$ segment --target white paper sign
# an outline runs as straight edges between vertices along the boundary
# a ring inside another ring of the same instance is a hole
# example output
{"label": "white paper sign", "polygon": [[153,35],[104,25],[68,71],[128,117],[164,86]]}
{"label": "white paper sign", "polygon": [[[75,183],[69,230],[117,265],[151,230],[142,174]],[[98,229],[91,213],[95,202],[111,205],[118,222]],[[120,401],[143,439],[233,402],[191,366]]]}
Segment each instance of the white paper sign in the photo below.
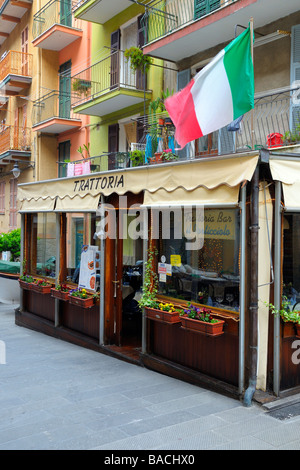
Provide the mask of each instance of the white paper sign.
{"label": "white paper sign", "polygon": [[95,291],[96,287],[96,282],[95,259],[95,249],[91,246],[85,245],[82,247],[81,258],[80,269],[79,282],[78,287],[87,289]]}

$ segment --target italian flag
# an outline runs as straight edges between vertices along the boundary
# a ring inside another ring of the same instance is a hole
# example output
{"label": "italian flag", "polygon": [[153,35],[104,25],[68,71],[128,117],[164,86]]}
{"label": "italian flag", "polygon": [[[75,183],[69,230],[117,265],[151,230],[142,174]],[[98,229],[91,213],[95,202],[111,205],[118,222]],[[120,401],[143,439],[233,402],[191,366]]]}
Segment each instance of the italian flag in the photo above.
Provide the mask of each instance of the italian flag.
{"label": "italian flag", "polygon": [[254,72],[251,54],[251,47],[250,26],[230,43],[205,67],[195,76],[185,88],[165,100],[165,106],[176,128],[175,139],[182,148],[189,142],[215,131],[227,125],[254,107]]}

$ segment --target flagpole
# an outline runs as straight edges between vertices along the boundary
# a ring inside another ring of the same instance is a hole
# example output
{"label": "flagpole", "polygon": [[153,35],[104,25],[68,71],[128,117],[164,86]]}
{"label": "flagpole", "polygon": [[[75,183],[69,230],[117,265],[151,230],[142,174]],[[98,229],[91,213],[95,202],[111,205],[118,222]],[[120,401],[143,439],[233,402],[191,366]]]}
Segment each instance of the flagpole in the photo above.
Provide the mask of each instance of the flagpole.
{"label": "flagpole", "polygon": [[[250,33],[251,55],[253,66],[253,70],[254,68],[254,58],[253,31],[254,31],[253,24],[253,17],[251,17],[250,20]],[[252,108],[251,111],[251,147],[253,151],[254,149],[254,108]]]}

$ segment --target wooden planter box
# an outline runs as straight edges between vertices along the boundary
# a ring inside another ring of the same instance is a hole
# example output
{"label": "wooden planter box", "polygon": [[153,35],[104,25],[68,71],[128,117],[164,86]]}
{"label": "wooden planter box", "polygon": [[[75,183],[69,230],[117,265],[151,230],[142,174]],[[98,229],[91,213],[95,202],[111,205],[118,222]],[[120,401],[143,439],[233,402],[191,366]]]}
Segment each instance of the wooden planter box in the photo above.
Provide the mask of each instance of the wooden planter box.
{"label": "wooden planter box", "polygon": [[25,290],[31,290],[32,286],[32,283],[28,283],[22,280],[19,280],[20,287]]}
{"label": "wooden planter box", "polygon": [[296,335],[300,337],[300,324],[296,323],[295,327],[296,325]]}
{"label": "wooden planter box", "polygon": [[74,305],[78,306],[82,308],[89,308],[93,306],[94,305],[94,301],[93,297],[82,298],[69,295],[68,297],[69,301],[72,305]]}
{"label": "wooden planter box", "polygon": [[166,323],[177,323],[181,322],[181,317],[180,317],[178,312],[169,312],[158,310],[159,309],[146,308],[145,311],[146,311],[146,315],[149,319]]}
{"label": "wooden planter box", "polygon": [[59,299],[64,301],[68,301],[69,299],[69,294],[68,290],[67,292],[55,289],[56,288],[51,288],[51,296]]}
{"label": "wooden planter box", "polygon": [[181,315],[181,323],[182,323],[181,327],[185,329],[194,331],[206,334],[207,335],[214,336],[218,336],[223,334],[224,333],[223,329],[225,321],[224,320],[220,320],[219,319],[217,323],[211,323],[205,322],[187,317],[187,316],[183,315],[182,317]]}
{"label": "wooden planter box", "polygon": [[[289,322],[283,322],[282,335],[285,338],[292,337],[296,335],[296,324],[292,322],[288,321]],[[297,334],[298,336],[298,333]]]}
{"label": "wooden planter box", "polygon": [[51,290],[51,286],[50,284],[46,286],[41,286],[34,284],[31,285],[31,290],[38,293],[43,294],[50,294]]}

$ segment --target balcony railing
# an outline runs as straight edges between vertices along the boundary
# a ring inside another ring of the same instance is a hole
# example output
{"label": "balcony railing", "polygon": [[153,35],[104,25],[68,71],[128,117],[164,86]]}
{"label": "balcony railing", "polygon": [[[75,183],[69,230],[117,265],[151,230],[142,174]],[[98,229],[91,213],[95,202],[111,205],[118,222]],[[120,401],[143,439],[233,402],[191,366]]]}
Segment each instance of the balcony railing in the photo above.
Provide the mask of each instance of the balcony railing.
{"label": "balcony railing", "polygon": [[33,24],[33,39],[35,39],[41,35],[55,24],[57,24],[70,27],[74,27],[74,21],[72,11],[75,2],[71,0],[51,0],[41,9],[34,15]]}
{"label": "balcony railing", "polygon": [[142,19],[142,23],[144,28],[145,44],[147,44],[189,24],[202,17],[213,12],[218,9],[231,3],[238,1],[239,0],[169,0],[166,4],[165,0],[154,0],[148,4],[149,8],[148,7]]}
{"label": "balcony railing", "polygon": [[124,88],[131,90],[144,90],[144,76],[140,71],[135,72],[130,68],[130,64],[125,57],[123,51],[119,50],[114,50],[98,62],[77,74],[72,77],[72,89],[74,93],[72,99],[72,105],[75,106],[82,104],[89,100],[94,99],[109,92]]}
{"label": "balcony railing", "polygon": [[0,155],[9,151],[15,150],[20,151],[31,151],[31,129],[22,127],[10,126],[6,126],[2,129],[0,129]]}
{"label": "balcony railing", "polygon": [[71,94],[61,93],[57,91],[53,91],[45,95],[33,103],[32,120],[32,125],[35,126],[39,124],[56,118],[67,119],[82,119],[79,115],[75,114],[71,108],[71,102],[72,98]]}
{"label": "balcony railing", "polygon": [[5,57],[0,61],[0,82],[7,76],[10,74],[13,75],[18,75],[28,77],[32,77],[32,54],[14,51],[9,51]]}

